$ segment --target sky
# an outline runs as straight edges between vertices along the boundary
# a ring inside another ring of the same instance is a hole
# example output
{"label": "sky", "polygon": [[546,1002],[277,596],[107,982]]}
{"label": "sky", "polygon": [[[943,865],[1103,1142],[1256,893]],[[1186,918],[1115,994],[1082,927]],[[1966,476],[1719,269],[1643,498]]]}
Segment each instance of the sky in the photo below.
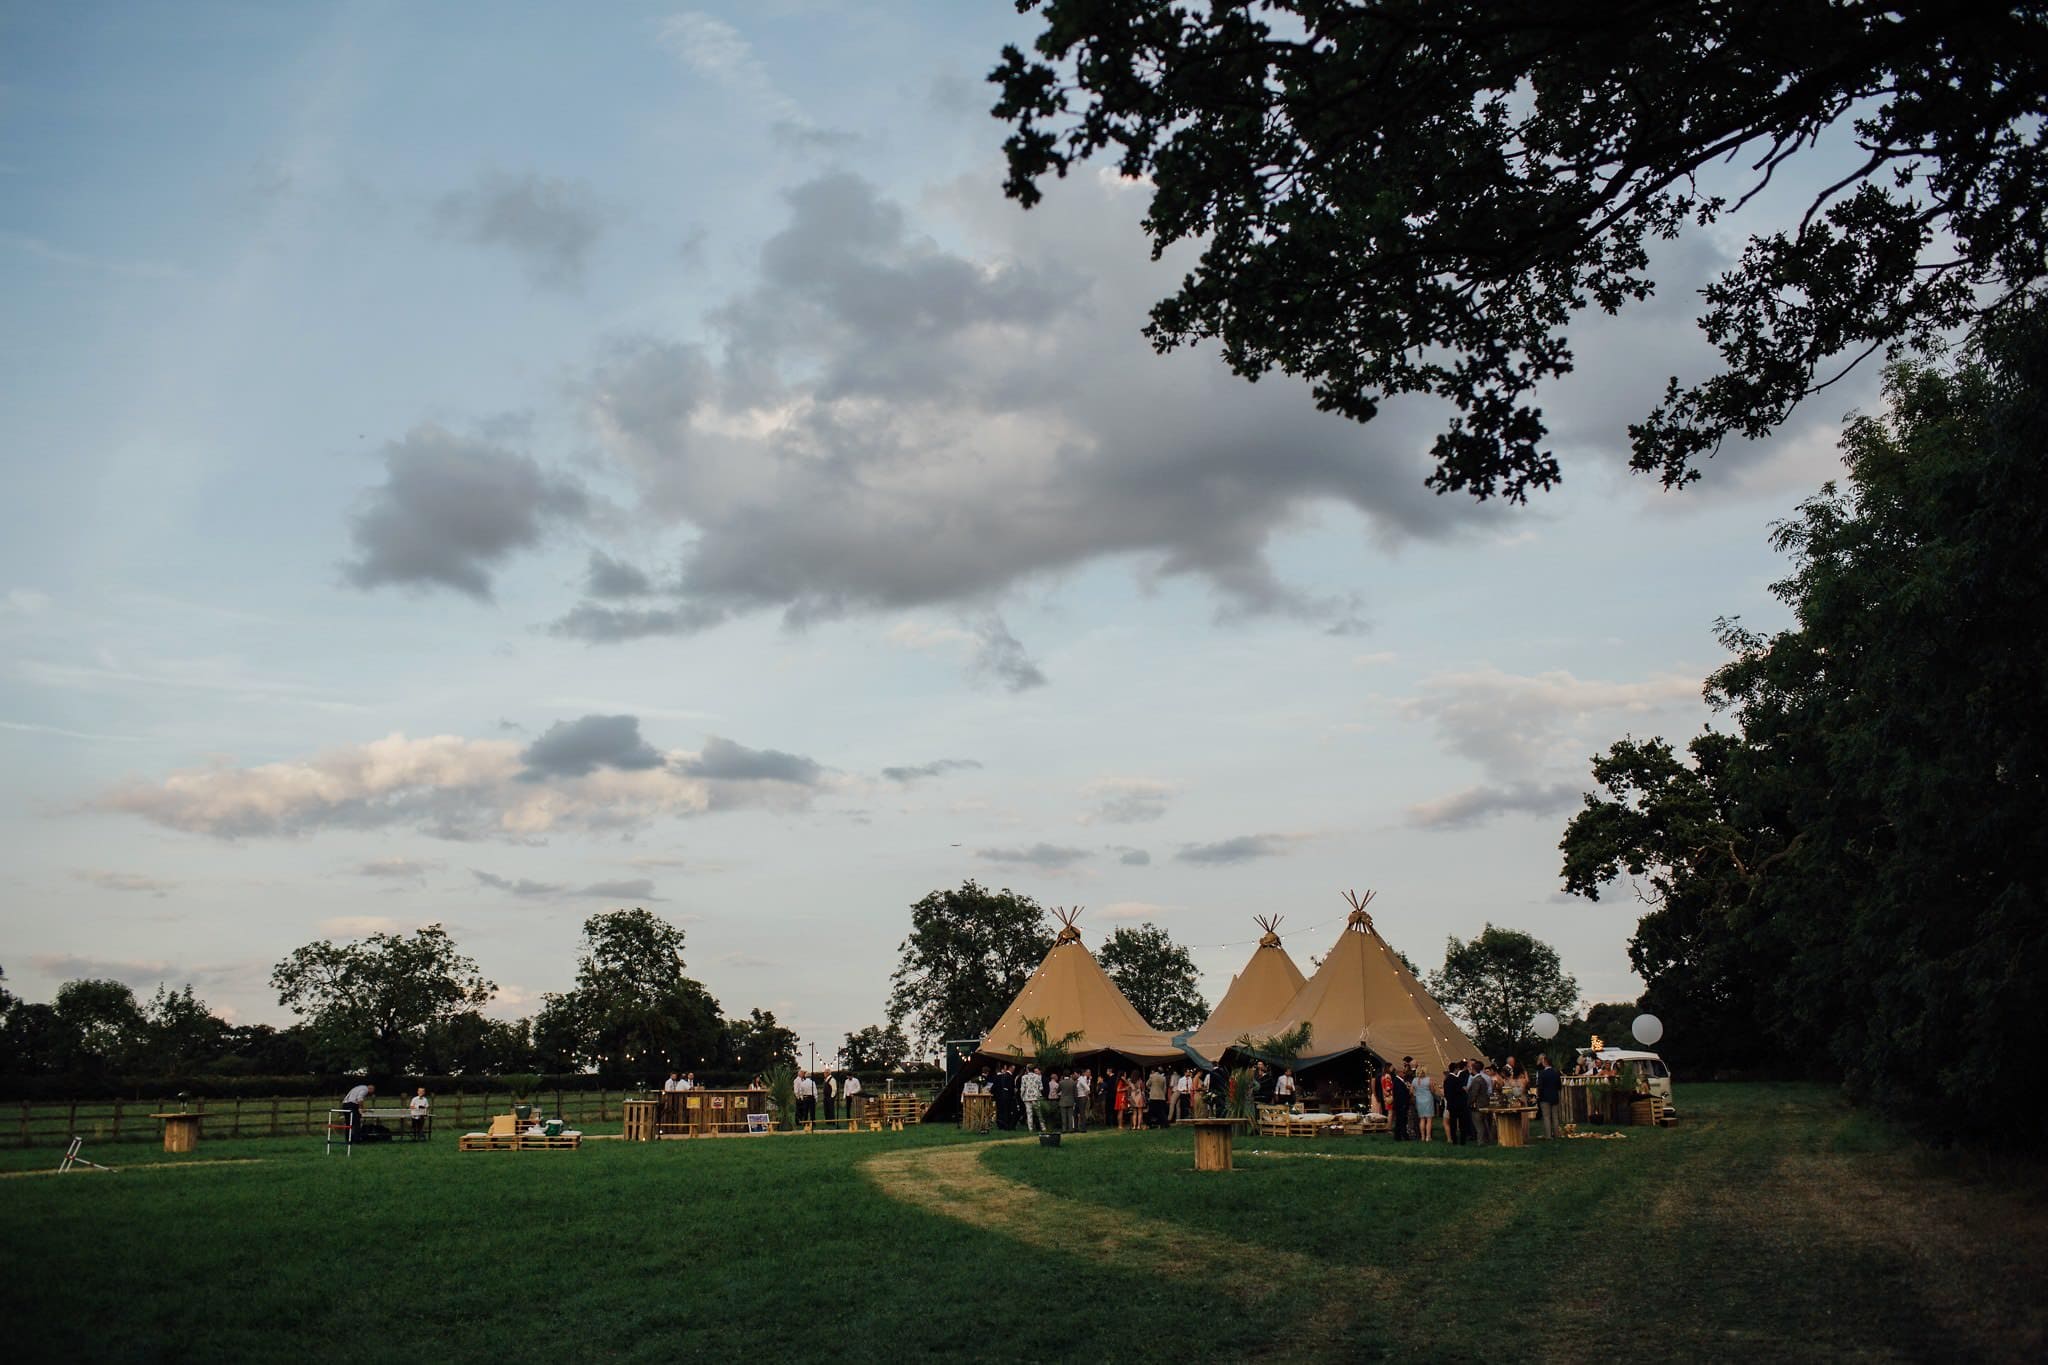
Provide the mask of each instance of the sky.
{"label": "sky", "polygon": [[1787,198],[1661,250],[1655,300],[1575,330],[1578,371],[1541,394],[1566,482],[1519,508],[1424,489],[1438,409],[1402,400],[1365,427],[1319,412],[1295,380],[1233,378],[1209,347],[1157,356],[1138,331],[1189,259],[1150,260],[1143,185],[1086,166],[1027,213],[1006,198],[987,70],[1032,28],[1008,2],[750,4],[448,7],[391,4],[10,7],[0,27],[0,774],[0,968],[32,1000],[77,976],[185,984],[236,1021],[285,1023],[268,972],[300,944],[442,922],[501,990],[490,1012],[515,1017],[571,982],[584,917],[637,904],[685,928],[687,965],[733,1015],[767,1007],[826,1055],[848,1031],[880,1021],[912,902],[969,878],[1084,911],[1087,939],[1149,919],[1190,947],[1213,1003],[1273,915],[1304,965],[1343,927],[1342,890],[1373,888],[1378,929],[1425,968],[1491,921],[1553,943],[1588,1000],[1629,998],[1634,897],[1563,898],[1556,845],[1598,751],[1622,736],[1695,734],[1717,617],[1782,625],[1768,528],[1837,472],[1841,416],[1876,399],[1861,372],[1768,441],[1728,448],[1682,493],[1627,472],[1626,432],[1672,376],[1708,373],[1695,292]]}

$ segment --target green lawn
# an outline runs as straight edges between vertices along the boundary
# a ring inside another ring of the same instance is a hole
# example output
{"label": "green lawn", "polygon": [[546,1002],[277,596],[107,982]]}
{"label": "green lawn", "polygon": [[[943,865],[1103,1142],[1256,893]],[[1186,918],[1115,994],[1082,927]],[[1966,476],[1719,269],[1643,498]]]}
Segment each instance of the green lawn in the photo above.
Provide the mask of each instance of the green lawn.
{"label": "green lawn", "polygon": [[[0,1297],[12,1359],[300,1359],[350,1341],[433,1360],[693,1358],[714,1351],[760,1358],[1269,1358],[1602,1359],[1633,1355],[2026,1359],[2042,1354],[2048,1222],[2038,1170],[1973,1164],[1961,1172],[1813,1087],[1687,1086],[1681,1127],[1514,1151],[1400,1147],[1384,1140],[1240,1141],[1238,1172],[1195,1175],[1186,1134],[1096,1134],[1054,1150],[933,1132],[586,1146],[580,1153],[456,1153],[451,1143],[373,1148],[327,1159],[313,1140],[209,1142],[187,1159],[127,1147],[101,1154],[120,1174],[0,1179]],[[54,1151],[0,1153],[0,1169],[47,1168]]]}

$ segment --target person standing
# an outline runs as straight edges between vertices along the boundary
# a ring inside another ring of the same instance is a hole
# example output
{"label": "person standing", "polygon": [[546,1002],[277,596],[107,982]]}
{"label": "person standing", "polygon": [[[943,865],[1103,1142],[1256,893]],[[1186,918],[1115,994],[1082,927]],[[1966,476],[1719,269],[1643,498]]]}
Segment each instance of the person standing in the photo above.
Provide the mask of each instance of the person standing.
{"label": "person standing", "polygon": [[423,1140],[430,1109],[430,1103],[425,1087],[419,1087],[408,1103],[412,1136],[416,1140]]}
{"label": "person standing", "polygon": [[1044,1098],[1044,1080],[1037,1066],[1033,1065],[1025,1071],[1020,1084],[1020,1096],[1024,1111],[1028,1131],[1042,1132],[1043,1128],[1039,1105]]}
{"label": "person standing", "polygon": [[807,1070],[799,1069],[794,1090],[796,1114],[795,1119],[797,1123],[802,1124],[812,1122],[815,1116],[816,1096],[816,1085]]}
{"label": "person standing", "polygon": [[1468,1133],[1470,1140],[1478,1145],[1492,1145],[1494,1136],[1492,1115],[1488,1112],[1492,1104],[1493,1087],[1485,1069],[1475,1062],[1466,1089],[1468,1105]]}
{"label": "person standing", "polygon": [[1464,1061],[1458,1060],[1450,1064],[1444,1080],[1444,1097],[1447,1129],[1453,1145],[1465,1145],[1470,1127],[1469,1102]]}
{"label": "person standing", "polygon": [[1147,1103],[1146,1124],[1152,1128],[1163,1128],[1166,1123],[1169,1083],[1162,1067],[1154,1066],[1147,1076]]}
{"label": "person standing", "polygon": [[1400,1142],[1409,1140],[1408,1125],[1412,1099],[1412,1093],[1409,1083],[1397,1067],[1390,1067],[1388,1073],[1390,1080],[1390,1094],[1389,1115],[1393,1141]]}
{"label": "person standing", "polygon": [[1285,1068],[1275,1082],[1273,1088],[1274,1102],[1283,1105],[1292,1106],[1296,1092],[1296,1080],[1292,1067]]}
{"label": "person standing", "polygon": [[665,1093],[679,1091],[682,1087],[679,1073],[672,1071],[669,1076],[664,1082],[662,1088]]}
{"label": "person standing", "polygon": [[1436,1113],[1436,1099],[1432,1081],[1427,1068],[1419,1068],[1410,1088],[1419,1130],[1420,1141],[1426,1145],[1433,1138],[1433,1124]]}
{"label": "person standing", "polygon": [[351,1088],[346,1094],[341,1105],[347,1116],[348,1140],[351,1144],[359,1139],[362,1122],[362,1108],[375,1093],[375,1086],[364,1081]]}
{"label": "person standing", "polygon": [[833,1072],[829,1068],[822,1072],[818,1087],[824,1098],[824,1116],[828,1123],[837,1119],[838,1081]]}
{"label": "person standing", "polygon": [[1061,1129],[1062,1133],[1074,1131],[1076,1122],[1077,1080],[1075,1073],[1070,1071],[1057,1079],[1057,1093]]}
{"label": "person standing", "polygon": [[861,1083],[857,1073],[849,1072],[844,1075],[842,1095],[845,1102],[846,1118],[857,1121],[860,1117],[860,1105]]}
{"label": "person standing", "polygon": [[1076,1131],[1086,1132],[1088,1123],[1089,1109],[1094,1089],[1092,1070],[1083,1069],[1075,1078],[1076,1100]]}
{"label": "person standing", "polygon": [[1537,1104],[1546,1139],[1556,1137],[1556,1121],[1561,1100],[1561,1076],[1546,1054],[1538,1054],[1535,1078]]}

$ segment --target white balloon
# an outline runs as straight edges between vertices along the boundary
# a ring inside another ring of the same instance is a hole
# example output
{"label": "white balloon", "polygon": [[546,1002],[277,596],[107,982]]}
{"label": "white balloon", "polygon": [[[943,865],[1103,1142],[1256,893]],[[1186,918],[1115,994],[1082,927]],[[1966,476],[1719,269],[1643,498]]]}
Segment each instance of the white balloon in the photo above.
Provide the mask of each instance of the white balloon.
{"label": "white balloon", "polygon": [[1631,1032],[1637,1041],[1647,1047],[1656,1043],[1661,1039],[1664,1027],[1656,1016],[1648,1014],[1640,1014],[1633,1020],[1631,1027]]}
{"label": "white balloon", "polygon": [[1531,1029],[1537,1037],[1546,1040],[1552,1039],[1557,1035],[1560,1025],[1556,1016],[1548,1012],[1542,1012],[1535,1015],[1531,1022]]}

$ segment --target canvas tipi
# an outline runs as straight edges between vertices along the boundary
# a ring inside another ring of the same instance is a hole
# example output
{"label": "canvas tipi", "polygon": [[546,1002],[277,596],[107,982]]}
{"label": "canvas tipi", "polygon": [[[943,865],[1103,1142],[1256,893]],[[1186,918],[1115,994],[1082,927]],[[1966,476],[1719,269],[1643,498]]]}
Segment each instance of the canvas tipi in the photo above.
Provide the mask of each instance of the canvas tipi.
{"label": "canvas tipi", "polygon": [[[1044,1019],[1048,1036],[1055,1041],[1077,1032],[1069,1046],[1075,1065],[1112,1056],[1135,1062],[1184,1061],[1186,1055],[1169,1034],[1154,1029],[1143,1019],[1083,944],[1076,924],[1080,908],[1052,910],[1062,926],[1051,949],[977,1048],[971,1060],[978,1065],[1029,1062],[1036,1054],[1024,1020]],[[974,1066],[968,1066],[948,1081],[924,1114],[927,1121],[956,1113],[960,1086]]]}
{"label": "canvas tipi", "polygon": [[1183,1042],[1202,1062],[1212,1065],[1220,1061],[1225,1051],[1240,1039],[1282,1013],[1307,981],[1282,944],[1277,932],[1279,916],[1254,917],[1264,932],[1253,954],[1204,1023]]}
{"label": "canvas tipi", "polygon": [[1364,897],[1345,893],[1352,909],[1343,932],[1315,973],[1277,1016],[1244,1032],[1257,1039],[1276,1036],[1307,1022],[1311,1028],[1310,1040],[1293,1063],[1299,1069],[1326,1063],[1363,1050],[1388,1063],[1409,1055],[1440,1074],[1452,1059],[1480,1057],[1479,1047],[1453,1021],[1378,934],[1366,908],[1373,896],[1369,891]]}

